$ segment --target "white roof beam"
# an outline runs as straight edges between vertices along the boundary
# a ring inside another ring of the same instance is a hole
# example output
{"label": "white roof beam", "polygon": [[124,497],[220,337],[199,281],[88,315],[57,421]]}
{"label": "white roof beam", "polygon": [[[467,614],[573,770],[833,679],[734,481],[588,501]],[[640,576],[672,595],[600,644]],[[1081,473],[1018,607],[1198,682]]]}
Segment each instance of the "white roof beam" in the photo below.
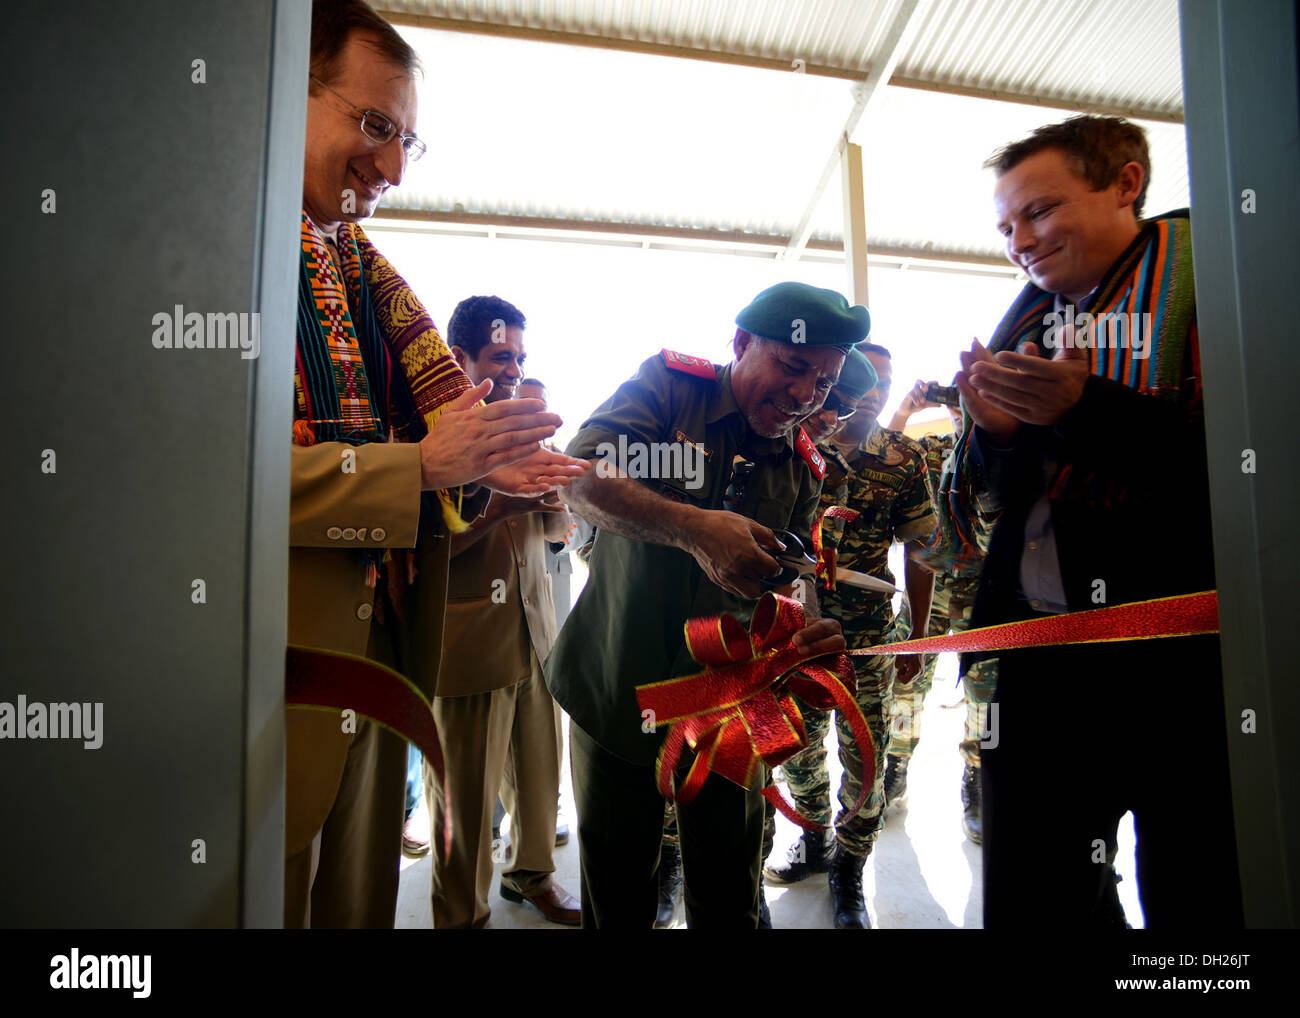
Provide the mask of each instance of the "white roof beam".
{"label": "white roof beam", "polygon": [[909,49],[932,0],[903,0],[883,41],[878,58],[873,60],[870,72],[853,90],[855,101],[840,136],[836,138],[817,184],[783,254],[784,259],[798,261],[811,233],[811,223],[821,199],[833,176],[840,167],[842,147],[850,141],[858,124],[869,108],[878,103],[884,89],[903,54]]}

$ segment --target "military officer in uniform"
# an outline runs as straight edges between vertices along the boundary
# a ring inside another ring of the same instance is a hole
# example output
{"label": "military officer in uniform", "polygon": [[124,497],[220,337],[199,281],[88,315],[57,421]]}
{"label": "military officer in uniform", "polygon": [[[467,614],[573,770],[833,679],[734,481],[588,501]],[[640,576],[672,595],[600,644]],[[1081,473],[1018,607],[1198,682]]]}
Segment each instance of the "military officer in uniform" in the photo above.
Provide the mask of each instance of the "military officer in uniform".
{"label": "military officer in uniform", "polygon": [[[888,396],[891,368],[888,350],[873,343],[860,346],[879,379],[831,441],[830,462],[821,498],[821,510],[840,504],[861,513],[854,522],[823,520],[823,547],[835,549],[836,567],[894,582],[886,560],[893,540],[905,541],[913,552],[936,526],[922,449],[910,439],[880,427],[876,419]],[[862,871],[879,831],[884,802],[883,773],[888,724],[888,703],[894,680],[894,658],[878,655],[854,658],[858,686],[857,699],[871,731],[876,764],[870,794],[860,811],[832,833],[808,832],[791,846],[785,861],[768,865],[763,872],[772,883],[791,884],[817,872],[827,871],[836,928],[867,928],[869,924],[862,888]],[[840,621],[850,649],[882,643],[893,624],[891,597],[887,592],[854,586],[828,575],[831,588],[820,592],[823,615]],[[824,745],[831,713],[802,706],[810,747],[782,766],[796,806],[805,817],[823,824],[830,824],[830,781]],[[849,724],[837,714],[839,755],[843,770],[839,794],[842,811],[851,810],[861,791],[863,761]],[[922,622],[911,635],[926,636],[934,575],[909,556],[905,565],[905,591]],[[898,679],[908,683],[920,667],[914,656],[898,659]]]}
{"label": "military officer in uniform", "polygon": [[[816,444],[829,437],[856,411],[856,404],[876,385],[876,374],[864,355],[851,349],[846,358],[838,380],[822,407],[803,421],[801,426],[805,434]],[[681,895],[681,868],[675,811],[671,803],[666,811],[662,857],[659,880],[660,896],[656,928],[666,928],[672,925]],[[765,805],[764,841],[761,857],[765,858],[771,851],[775,830],[775,809],[770,802]],[[760,929],[771,928],[770,912],[760,882]],[[839,455],[828,445],[817,448],[822,457]],[[795,592],[797,597],[804,588],[797,588]]]}
{"label": "military officer in uniform", "polygon": [[[869,313],[837,293],[798,283],[781,283],[760,293],[736,318],[735,360],[723,367],[667,351],[651,358],[590,416],[568,447],[568,455],[599,461],[566,495],[573,509],[596,528],[588,582],[547,661],[550,691],[571,717],[570,746],[580,850],[583,927],[651,928],[656,916],[664,801],[656,786],[655,761],[664,733],[643,722],[635,687],[700,670],[685,646],[683,627],[688,618],[728,612],[746,625],[766,580],[780,575],[778,531],[788,531],[808,545],[820,488],[820,457],[795,425],[822,404],[837,380],[846,351],[869,332]],[[758,787],[747,790],[711,774],[695,800],[677,809],[688,926],[754,928],[758,921],[759,873],[764,801]],[[811,656],[843,649],[837,623],[818,619],[797,634],[794,642]]]}
{"label": "military officer in uniform", "polygon": [[[857,405],[877,383],[877,377],[871,364],[861,352],[854,348],[847,356],[838,381],[821,409],[804,420],[800,425],[828,464],[836,464],[845,477],[849,471],[847,463],[829,440],[856,411]],[[769,801],[765,806],[765,824],[761,858],[766,859],[773,849],[775,834],[775,808]],[[760,928],[771,928],[765,897],[760,887]],[[795,594],[803,593],[801,587]]]}

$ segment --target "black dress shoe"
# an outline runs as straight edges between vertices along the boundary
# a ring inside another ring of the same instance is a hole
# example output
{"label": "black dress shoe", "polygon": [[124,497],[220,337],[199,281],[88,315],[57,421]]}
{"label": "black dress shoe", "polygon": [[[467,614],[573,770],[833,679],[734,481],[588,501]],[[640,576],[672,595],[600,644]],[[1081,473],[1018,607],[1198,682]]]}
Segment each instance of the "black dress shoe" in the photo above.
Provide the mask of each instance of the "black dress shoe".
{"label": "black dress shoe", "polygon": [[555,847],[559,847],[568,843],[570,836],[570,830],[567,823],[557,822],[555,841]]}

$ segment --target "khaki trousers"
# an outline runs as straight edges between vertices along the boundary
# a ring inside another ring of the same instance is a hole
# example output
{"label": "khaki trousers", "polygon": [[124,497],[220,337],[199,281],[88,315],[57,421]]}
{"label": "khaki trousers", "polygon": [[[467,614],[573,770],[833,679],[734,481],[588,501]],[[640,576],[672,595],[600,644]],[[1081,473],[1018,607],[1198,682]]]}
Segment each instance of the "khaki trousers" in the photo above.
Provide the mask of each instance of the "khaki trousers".
{"label": "khaki trousers", "polygon": [[[430,805],[433,852],[431,882],[432,913],[435,928],[483,928],[490,915],[488,901],[494,861],[503,863],[502,884],[528,897],[545,892],[551,883],[562,748],[560,712],[546,688],[539,660],[533,650],[531,676],[513,686],[478,694],[434,698],[434,715],[443,742],[452,830],[451,852],[445,861],[436,856],[448,815],[447,804],[426,762],[425,775],[427,801]],[[499,792],[510,815],[513,858],[505,859],[492,838],[492,812]]]}
{"label": "khaki trousers", "polygon": [[[307,849],[285,860],[285,928],[393,928],[395,920],[404,818],[407,742],[369,719],[358,716],[335,802],[323,826]],[[398,657],[388,628],[372,622],[367,657],[396,669]]]}

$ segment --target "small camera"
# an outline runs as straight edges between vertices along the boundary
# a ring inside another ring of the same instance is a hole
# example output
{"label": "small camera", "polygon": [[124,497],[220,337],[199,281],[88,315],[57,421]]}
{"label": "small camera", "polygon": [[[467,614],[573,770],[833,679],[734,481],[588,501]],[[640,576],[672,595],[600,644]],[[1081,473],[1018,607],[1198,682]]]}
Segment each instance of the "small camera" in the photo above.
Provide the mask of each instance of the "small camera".
{"label": "small camera", "polygon": [[924,391],[925,400],[943,405],[956,407],[960,405],[960,395],[958,389],[954,386],[942,386],[933,382],[927,384]]}

